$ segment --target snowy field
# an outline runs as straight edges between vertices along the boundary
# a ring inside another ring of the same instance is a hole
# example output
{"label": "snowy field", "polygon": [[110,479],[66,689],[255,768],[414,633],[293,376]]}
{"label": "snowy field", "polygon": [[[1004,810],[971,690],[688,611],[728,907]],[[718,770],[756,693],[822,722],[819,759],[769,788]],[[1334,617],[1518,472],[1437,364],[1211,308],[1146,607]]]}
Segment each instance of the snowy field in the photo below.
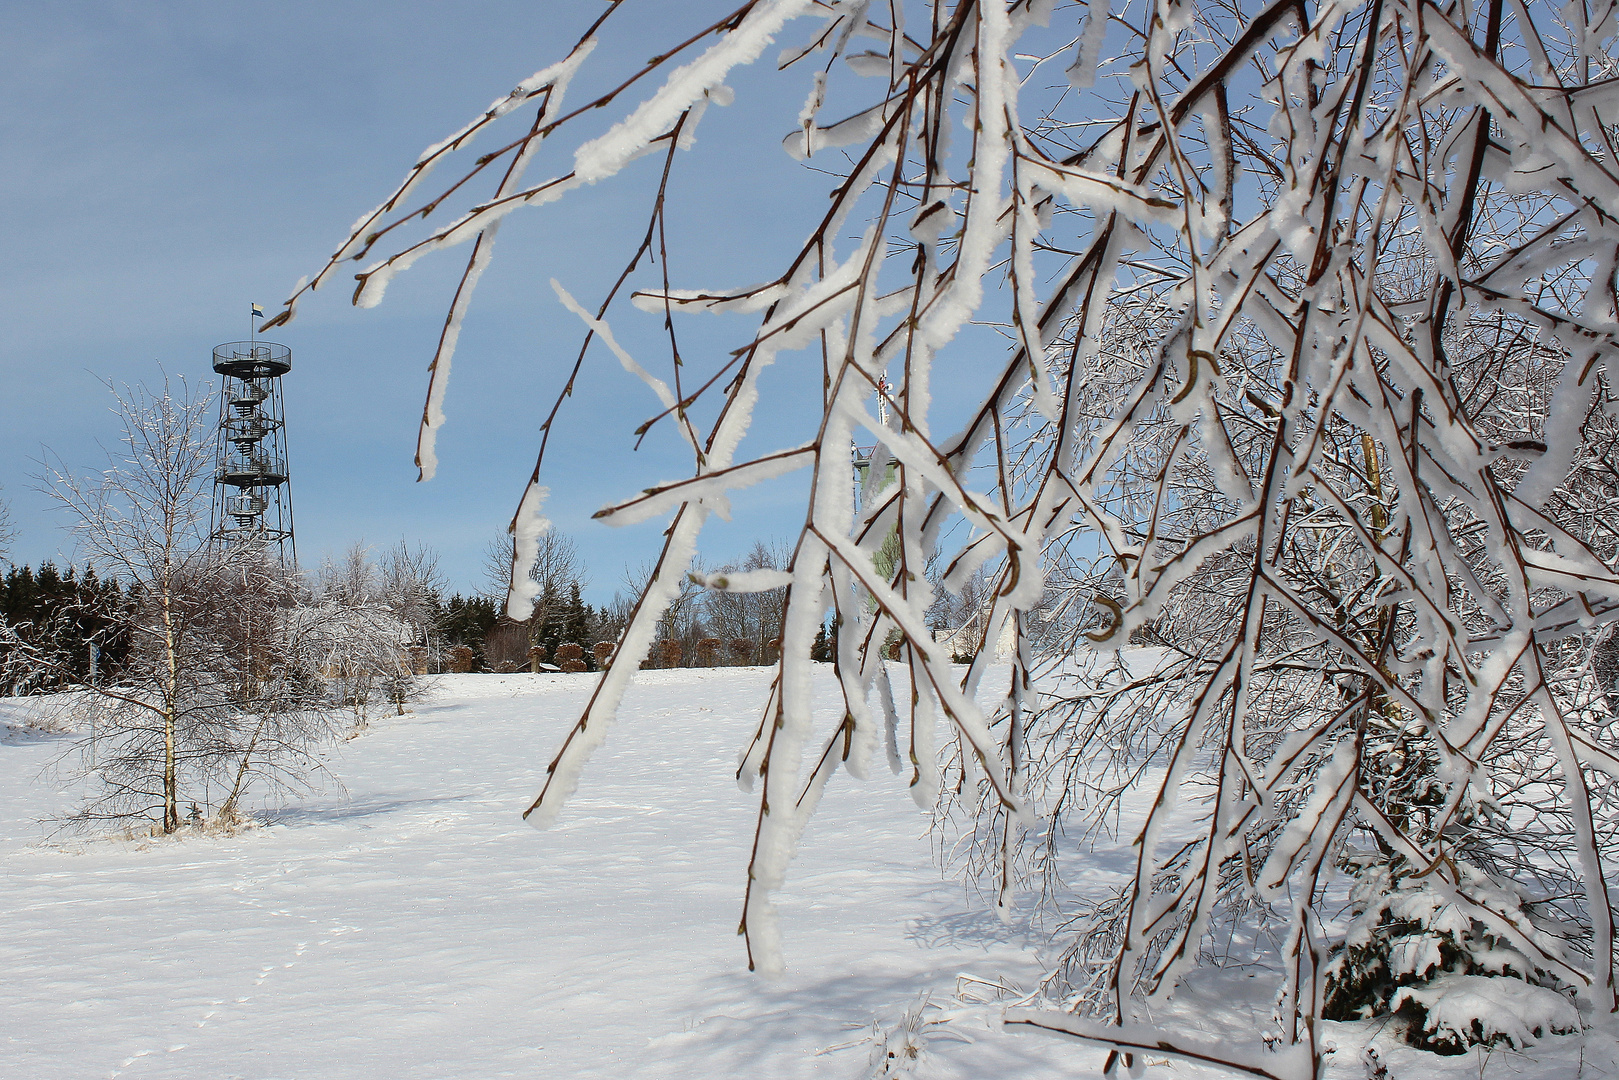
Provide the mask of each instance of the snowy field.
{"label": "snowy field", "polygon": [[[763,669],[645,672],[560,825],[541,833],[520,822],[554,746],[593,683],[583,675],[440,676],[434,698],[404,717],[385,716],[328,756],[343,786],[267,814],[267,826],[230,836],[140,842],[53,837],[39,821],[73,806],[76,792],[49,769],[71,741],[9,725],[0,741],[0,1078],[42,1080],[113,1077],[218,1080],[363,1080],[639,1077],[702,1080],[867,1076],[873,1022],[891,1029],[924,991],[938,1007],[918,1077],[1067,1077],[1100,1075],[1101,1052],[1054,1036],[999,1028],[996,1006],[957,1000],[960,974],[1032,987],[1041,969],[1024,930],[1006,929],[938,868],[922,815],[897,779],[834,779],[780,898],[789,973],[774,983],[748,973],[736,928],[755,805],[731,777],[768,675]],[[1528,1049],[1444,1058],[1384,1046],[1391,1077],[1614,1077],[1613,1039],[1591,1031]],[[1250,1041],[1268,1025],[1269,1001],[1246,1001],[1241,970],[1224,973],[1181,1008],[1209,1033]],[[1328,1024],[1340,1046],[1329,1076],[1366,1077],[1359,1050],[1377,1032]],[[1212,1077],[1232,1074],[1152,1058],[1149,1077]],[[20,702],[0,701],[0,721],[23,722]],[[831,709],[829,672],[817,689]],[[1098,879],[1118,862],[1098,859]]]}

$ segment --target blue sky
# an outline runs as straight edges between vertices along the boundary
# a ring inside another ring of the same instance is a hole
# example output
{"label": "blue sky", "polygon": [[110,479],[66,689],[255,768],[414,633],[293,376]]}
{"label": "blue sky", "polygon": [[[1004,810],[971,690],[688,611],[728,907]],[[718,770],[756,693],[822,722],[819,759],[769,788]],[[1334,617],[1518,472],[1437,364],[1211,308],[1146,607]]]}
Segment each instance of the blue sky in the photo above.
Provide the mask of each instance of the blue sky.
{"label": "blue sky", "polygon": [[[103,381],[134,383],[168,375],[209,380],[211,346],[246,336],[250,302],[275,313],[297,279],[317,272],[357,218],[385,199],[425,147],[446,138],[529,74],[561,58],[600,6],[589,2],[215,3],[1,5],[0,202],[7,258],[0,261],[0,490],[20,531],[14,561],[73,560],[72,540],[32,479],[46,450],[74,468],[93,468],[118,434]],[[485,545],[504,531],[533,464],[540,424],[573,361],[583,330],[549,289],[552,276],[593,309],[643,234],[662,161],[648,156],[611,181],[508,219],[467,321],[453,370],[436,480],[418,485],[413,457],[429,359],[469,247],[432,255],[395,280],[380,307],[352,309],[346,273],[300,305],[298,320],[270,335],[294,351],[285,392],[300,562],[311,568],[360,539],[381,547],[402,538],[436,548],[453,589],[479,588]],[[774,71],[776,48],[808,38],[816,26],[800,20],[755,67],[733,72],[734,105],[707,110],[694,149],[678,156],[670,184],[671,282],[677,287],[732,288],[776,278],[823,212],[837,158],[801,165],[780,150],[808,91],[809,70]],[[690,460],[665,422],[635,451],[633,430],[659,410],[650,392],[598,347],[559,423],[545,469],[552,521],[579,543],[594,600],[609,600],[625,571],[655,557],[664,522],[615,529],[589,520],[602,505],[690,472]],[[569,101],[581,104],[664,48],[732,9],[730,3],[630,0],[575,83]],[[710,566],[741,556],[758,540],[790,542],[803,522],[803,472],[739,497],[733,522],[711,522],[699,549]],[[802,443],[819,419],[819,355],[784,356],[761,382],[764,398],[743,454]],[[977,329],[935,364],[933,430],[941,435],[976,402],[973,371],[1001,364],[1003,341]],[[752,333],[749,320],[692,314],[678,322],[688,378],[705,377]],[[621,303],[609,317],[619,338],[654,371],[668,367],[660,320]],[[601,130],[640,101],[639,94],[581,120],[586,130],[553,142],[528,171],[530,182],[564,171],[579,138]],[[503,144],[529,123],[525,110],[476,142],[467,159]],[[842,116],[850,91],[835,79],[824,116]],[[435,182],[459,176],[460,161],[440,166]],[[638,282],[654,286],[657,268],[643,267]]]}
{"label": "blue sky", "polygon": [[[11,556],[18,562],[73,558],[71,540],[31,478],[43,449],[85,469],[118,437],[102,380],[207,379],[211,346],[245,336],[250,301],[274,312],[299,276],[315,272],[355,218],[381,200],[425,146],[451,133],[526,75],[562,56],[596,3],[162,3],[7,4],[0,13],[5,109],[0,114],[0,196],[8,256],[0,266],[0,490],[21,533]],[[614,185],[582,191],[559,206],[511,218],[469,317],[451,383],[438,479],[417,485],[412,458],[428,360],[466,248],[435,256],[395,281],[380,308],[353,310],[343,280],[301,307],[297,322],[270,335],[293,348],[294,368],[285,385],[300,558],[307,567],[359,538],[381,545],[403,537],[433,545],[457,588],[477,585],[483,547],[507,522],[533,461],[537,426],[579,344],[578,323],[557,304],[546,282],[554,274],[591,307],[634,247],[658,164],[647,158]],[[737,105],[708,112],[696,150],[676,164],[673,272],[681,285],[735,285],[771,277],[774,265],[752,247],[763,236],[779,253],[802,240],[820,195],[795,219],[782,204],[825,183],[778,150],[803,98],[806,75],[764,69],[739,76]],[[548,469],[554,521],[581,543],[597,597],[609,597],[624,568],[654,555],[660,524],[615,530],[587,520],[606,501],[686,471],[657,438],[632,455],[630,431],[655,411],[649,395],[614,366],[593,368],[561,425]],[[618,69],[677,31],[725,7],[644,3],[593,58]],[[704,544],[704,557],[721,562],[763,539],[794,534],[802,513],[785,486]],[[710,318],[682,342],[703,367],[747,332]],[[651,342],[656,320],[624,308],[614,321],[627,343]]]}

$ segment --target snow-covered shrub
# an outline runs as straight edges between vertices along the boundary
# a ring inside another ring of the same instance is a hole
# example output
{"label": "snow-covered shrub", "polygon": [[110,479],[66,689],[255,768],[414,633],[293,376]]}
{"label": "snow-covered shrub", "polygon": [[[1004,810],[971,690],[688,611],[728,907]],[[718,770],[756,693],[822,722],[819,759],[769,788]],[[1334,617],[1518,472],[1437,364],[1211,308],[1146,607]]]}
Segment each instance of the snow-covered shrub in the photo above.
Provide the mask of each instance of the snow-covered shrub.
{"label": "snow-covered shrub", "polygon": [[873,1021],[865,1080],[887,1080],[912,1074],[925,1059],[927,1052],[922,1030],[924,1010],[927,1004],[924,998],[908,1009],[899,1023],[887,1028]]}
{"label": "snow-covered shrub", "polygon": [[1397,1014],[1411,1008],[1419,1017],[1420,1030],[1414,1026],[1408,1032],[1409,1042],[1445,1053],[1459,1053],[1472,1044],[1492,1045],[1503,1042],[1516,1049],[1531,1045],[1550,1034],[1569,1034],[1581,1029],[1578,1010],[1568,997],[1544,987],[1514,979],[1474,975],[1442,974],[1422,985],[1403,987],[1396,995],[1392,1006]]}
{"label": "snow-covered shrub", "polygon": [[928,1043],[945,1039],[971,1043],[973,1038],[952,1024],[961,1014],[935,1005],[925,990],[906,1008],[897,1021],[886,1024],[873,1017],[863,1038],[827,1049],[838,1050],[869,1044],[866,1065],[858,1074],[858,1080],[889,1080],[918,1074],[929,1058]]}
{"label": "snow-covered shrub", "polygon": [[[1351,922],[1325,968],[1324,1018],[1353,1020],[1398,1013],[1410,1020],[1403,1033],[1413,1045],[1455,1053],[1471,1044],[1504,1041],[1519,1047],[1547,1034],[1579,1030],[1574,1004],[1558,990],[1561,983],[1518,949],[1501,932],[1466,914],[1436,883],[1432,873],[1422,875],[1403,860],[1369,857],[1360,860],[1351,896]],[[1566,955],[1567,943],[1540,923],[1523,902],[1521,891],[1509,882],[1475,881],[1474,892],[1494,892],[1499,912],[1544,947]]]}

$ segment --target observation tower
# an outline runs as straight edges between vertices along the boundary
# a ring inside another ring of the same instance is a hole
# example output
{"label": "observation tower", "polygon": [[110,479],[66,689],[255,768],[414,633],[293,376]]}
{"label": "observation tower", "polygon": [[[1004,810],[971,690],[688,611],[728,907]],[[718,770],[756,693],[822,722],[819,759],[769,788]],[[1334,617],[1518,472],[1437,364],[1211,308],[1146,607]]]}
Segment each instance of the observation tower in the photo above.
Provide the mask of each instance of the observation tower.
{"label": "observation tower", "polygon": [[213,349],[213,368],[222,378],[210,542],[219,546],[253,545],[289,564],[296,564],[291,497],[287,464],[281,377],[291,369],[290,349],[282,344],[253,340],[222,344]]}

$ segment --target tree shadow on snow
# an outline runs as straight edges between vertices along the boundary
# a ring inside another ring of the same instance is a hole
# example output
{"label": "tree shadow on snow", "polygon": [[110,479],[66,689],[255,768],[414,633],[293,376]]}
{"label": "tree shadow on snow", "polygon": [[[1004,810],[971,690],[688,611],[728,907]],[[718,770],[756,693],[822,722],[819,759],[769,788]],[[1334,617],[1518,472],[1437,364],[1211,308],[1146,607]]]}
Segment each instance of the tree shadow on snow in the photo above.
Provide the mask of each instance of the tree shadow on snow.
{"label": "tree shadow on snow", "polygon": [[1010,923],[1005,923],[991,910],[980,907],[916,917],[908,923],[905,933],[907,939],[927,948],[975,946],[983,949],[995,945],[1022,947],[1037,943],[1032,938],[1028,904],[1024,904]]}
{"label": "tree shadow on snow", "polygon": [[[891,1031],[925,991],[940,1008],[952,1009],[963,958],[958,955],[932,959],[916,956],[887,966],[876,956],[865,969],[821,979],[798,979],[791,974],[777,983],[743,972],[710,977],[690,999],[693,1009],[680,1029],[650,1036],[636,1076],[650,1078],[690,1076],[695,1062],[725,1063],[710,1076],[860,1076],[873,1044],[873,1025]],[[938,1030],[923,1035],[931,1060],[928,1074],[945,1077],[982,1075],[983,1052],[972,1044],[994,1039],[993,1066],[1010,1076],[1052,1067],[1054,1047],[1047,1041],[1004,1037],[992,1006],[976,1017],[957,1020],[951,1028],[973,1041]]]}
{"label": "tree shadow on snow", "polygon": [[384,800],[371,800],[361,803],[321,806],[304,805],[280,809],[268,816],[265,823],[296,828],[336,823],[384,815],[421,806],[468,801],[470,795]]}
{"label": "tree shadow on snow", "polygon": [[0,746],[29,746],[49,742],[78,739],[78,733],[65,730],[48,730],[33,726],[19,726],[7,724],[0,728]]}

